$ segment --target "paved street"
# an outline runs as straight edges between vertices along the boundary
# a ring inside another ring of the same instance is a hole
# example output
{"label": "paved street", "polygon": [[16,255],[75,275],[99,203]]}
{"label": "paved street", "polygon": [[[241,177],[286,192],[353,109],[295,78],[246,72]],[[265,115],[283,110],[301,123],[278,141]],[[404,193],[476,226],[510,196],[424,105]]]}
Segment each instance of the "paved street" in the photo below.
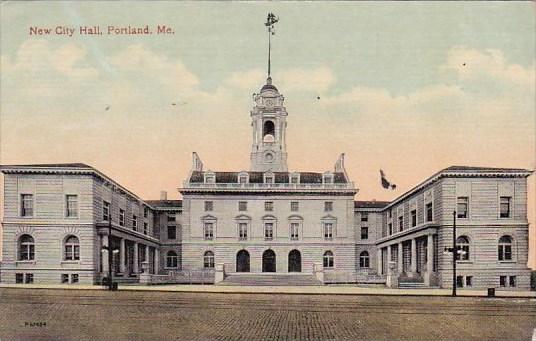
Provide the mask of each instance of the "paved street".
{"label": "paved street", "polygon": [[114,340],[242,340],[246,341],[265,340],[428,340],[494,340],[529,341],[536,325],[536,300],[523,298],[497,298],[493,299],[462,297],[454,298],[434,297],[304,295],[235,294],[123,291],[20,289],[0,288],[0,340],[66,340]]}

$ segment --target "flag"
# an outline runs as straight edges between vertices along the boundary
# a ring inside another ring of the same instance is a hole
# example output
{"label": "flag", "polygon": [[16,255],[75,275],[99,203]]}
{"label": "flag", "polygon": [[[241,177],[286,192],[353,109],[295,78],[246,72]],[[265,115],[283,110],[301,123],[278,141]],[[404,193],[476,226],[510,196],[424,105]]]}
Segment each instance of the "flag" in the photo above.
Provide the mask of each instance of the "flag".
{"label": "flag", "polygon": [[383,171],[383,170],[380,169],[381,184],[383,188],[388,189],[395,190],[396,188],[396,184],[393,184],[386,179],[385,174]]}

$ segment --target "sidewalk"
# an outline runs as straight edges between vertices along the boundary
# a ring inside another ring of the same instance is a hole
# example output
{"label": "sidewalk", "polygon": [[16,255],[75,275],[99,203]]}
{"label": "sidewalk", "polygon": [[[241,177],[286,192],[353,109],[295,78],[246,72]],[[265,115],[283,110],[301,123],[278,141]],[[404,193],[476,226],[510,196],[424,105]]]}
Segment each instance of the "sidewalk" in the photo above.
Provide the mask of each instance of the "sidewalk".
{"label": "sidewalk", "polygon": [[[302,294],[325,295],[373,295],[396,296],[451,296],[451,289],[402,289],[376,288],[349,286],[306,286],[302,287],[294,286],[229,286],[207,285],[154,285],[150,286],[142,285],[120,285],[119,290],[124,291],[182,292],[193,293],[220,293],[243,294],[257,294],[261,293],[272,294]],[[53,285],[35,284],[0,284],[0,288],[46,289],[96,290],[105,290],[108,288],[98,285],[66,285],[58,284]],[[536,291],[509,291],[495,290],[496,297],[505,298],[536,298]],[[477,290],[457,289],[457,296],[474,297],[487,297],[487,290]]]}

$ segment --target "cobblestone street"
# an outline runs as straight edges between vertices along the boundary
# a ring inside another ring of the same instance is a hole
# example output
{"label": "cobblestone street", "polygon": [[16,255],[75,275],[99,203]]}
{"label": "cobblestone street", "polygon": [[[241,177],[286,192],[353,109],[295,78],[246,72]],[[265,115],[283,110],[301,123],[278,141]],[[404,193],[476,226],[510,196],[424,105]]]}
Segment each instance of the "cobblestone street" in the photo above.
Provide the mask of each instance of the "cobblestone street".
{"label": "cobblestone street", "polygon": [[536,300],[520,298],[496,299],[473,298],[366,296],[309,295],[226,294],[151,292],[122,291],[118,292],[75,290],[54,290],[0,289],[0,341],[29,340],[193,340],[242,340],[246,341],[263,340],[439,340],[529,340],[536,325]]}

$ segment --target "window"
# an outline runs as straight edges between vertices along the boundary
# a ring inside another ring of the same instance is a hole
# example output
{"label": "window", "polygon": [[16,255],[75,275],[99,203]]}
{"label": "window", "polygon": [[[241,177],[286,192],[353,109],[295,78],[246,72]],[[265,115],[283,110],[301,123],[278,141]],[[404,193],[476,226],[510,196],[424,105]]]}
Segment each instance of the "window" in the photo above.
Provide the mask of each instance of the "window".
{"label": "window", "polygon": [[248,183],[248,176],[247,174],[243,174],[239,176],[239,182],[240,184],[244,184]]}
{"label": "window", "polygon": [[176,238],[176,227],[174,226],[167,226],[167,238],[171,240],[177,239]]}
{"label": "window", "polygon": [[175,213],[168,213],[167,216],[167,221],[170,222],[174,222],[176,221],[176,217]]}
{"label": "window", "polygon": [[457,200],[457,218],[461,218],[463,219],[468,218],[468,202],[469,198],[467,197],[458,197]]}
{"label": "window", "polygon": [[333,202],[329,201],[330,202],[325,202],[324,205],[324,210],[325,212],[329,212],[333,211]]}
{"label": "window", "polygon": [[26,284],[30,284],[34,282],[34,277],[32,273],[26,273],[25,276],[25,282]]}
{"label": "window", "polygon": [[290,182],[292,184],[298,184],[299,182],[299,175],[291,175]]}
{"label": "window", "polygon": [[77,195],[66,195],[66,217],[77,217],[78,215],[78,199]]}
{"label": "window", "polygon": [[290,224],[290,234],[291,240],[298,240],[299,238],[299,223],[295,222],[294,222]]}
{"label": "window", "polygon": [[80,246],[79,239],[75,236],[72,235],[67,237],[65,241],[64,252],[64,260],[71,261],[81,260],[80,259]]}
{"label": "window", "polygon": [[204,268],[214,268],[214,253],[211,251],[206,251],[204,254],[203,258]]}
{"label": "window", "polygon": [[213,201],[205,201],[204,204],[204,210],[207,211],[213,211]]}
{"label": "window", "polygon": [[264,203],[265,209],[265,211],[273,211],[273,207],[274,203],[271,201],[267,201]]}
{"label": "window", "polygon": [[369,255],[367,251],[364,251],[360,253],[360,259],[359,257],[360,264],[360,268],[369,268],[370,266],[370,260]]}
{"label": "window", "polygon": [[388,223],[389,236],[390,235],[394,234],[393,233],[393,228],[392,223]]}
{"label": "window", "polygon": [[512,238],[509,236],[503,236],[499,239],[498,248],[498,260],[501,261],[508,261],[512,260]]}
{"label": "window", "polygon": [[457,238],[456,242],[458,249],[456,259],[459,260],[465,261],[470,259],[470,245],[468,237],[464,236],[461,236]]}
{"label": "window", "polygon": [[136,231],[137,229],[137,216],[133,215],[132,218],[132,229]]}
{"label": "window", "polygon": [[399,216],[398,219],[399,225],[398,223],[399,227],[399,231],[403,231],[404,229],[404,221],[403,216]]}
{"label": "window", "polygon": [[429,222],[433,221],[433,206],[432,202],[430,202],[426,204],[426,221]]}
{"label": "window", "polygon": [[391,219],[392,217],[392,209],[389,209],[388,214],[388,218]]}
{"label": "window", "polygon": [[239,239],[242,240],[247,240],[248,236],[248,224],[246,223],[239,223]]}
{"label": "window", "polygon": [[77,274],[72,274],[71,277],[71,283],[78,283],[79,281],[79,275]]}
{"label": "window", "polygon": [[456,279],[456,287],[461,288],[462,288],[464,283],[463,278],[463,276],[457,276]]}
{"label": "window", "polygon": [[295,212],[299,210],[299,202],[294,201],[290,203],[291,205],[291,211]]}
{"label": "window", "polygon": [[143,224],[143,232],[146,236],[148,232],[148,224],[149,223],[145,222]]}
{"label": "window", "polygon": [[466,276],[465,281],[465,286],[468,287],[472,287],[473,277],[474,276]]}
{"label": "window", "polygon": [[178,257],[176,252],[172,251],[168,251],[166,258],[166,264],[168,268],[177,268],[178,266]]}
{"label": "window", "polygon": [[364,226],[365,227],[361,227],[361,239],[364,240],[368,239],[368,227]]}
{"label": "window", "polygon": [[238,206],[238,210],[241,211],[247,211],[247,201],[239,201]]}
{"label": "window", "polygon": [[363,222],[367,222],[368,220],[368,212],[361,212],[361,221]]}
{"label": "window", "polygon": [[144,207],[144,213],[143,214],[144,218],[148,218],[148,208],[146,207]]}
{"label": "window", "polygon": [[205,183],[207,183],[211,184],[215,183],[215,174],[205,174]]}
{"label": "window", "polygon": [[323,177],[323,182],[327,184],[329,184],[333,183],[333,174],[327,173],[329,174],[324,174]]}
{"label": "window", "polygon": [[119,225],[121,226],[125,226],[125,211],[122,209],[120,209],[119,212]]}
{"label": "window", "polygon": [[414,209],[413,211],[412,209],[410,213],[411,217],[411,226],[414,227],[417,225],[417,211]]}
{"label": "window", "polygon": [[61,282],[62,284],[67,283],[69,283],[69,275],[67,274],[62,274],[61,277]]}
{"label": "window", "polygon": [[511,215],[511,197],[500,197],[500,218],[509,218]]}
{"label": "window", "polygon": [[103,201],[103,221],[108,221],[110,218],[110,203],[105,201]]}
{"label": "window", "polygon": [[271,222],[267,222],[264,224],[265,238],[267,240],[272,240],[273,238],[273,230],[274,224]]}
{"label": "window", "polygon": [[19,260],[22,261],[27,261],[34,260],[35,249],[34,240],[32,236],[25,234],[26,235],[22,235],[19,239]]}
{"label": "window", "polygon": [[327,239],[332,239],[333,237],[333,223],[329,222],[325,222],[324,225],[324,238]]}
{"label": "window", "polygon": [[205,222],[204,225],[204,239],[207,240],[212,240],[214,231],[213,232],[214,227],[212,222]]}
{"label": "window", "polygon": [[29,217],[33,216],[33,195],[31,194],[21,194],[21,216],[25,217]]}
{"label": "window", "polygon": [[334,266],[334,257],[332,252],[330,251],[326,251],[323,256],[323,267],[326,268],[333,268]]}
{"label": "window", "polygon": [[273,184],[274,182],[274,176],[272,175],[265,175],[265,183],[269,184]]}
{"label": "window", "polygon": [[509,276],[509,286],[512,287],[516,287],[516,276]]}
{"label": "window", "polygon": [[508,276],[500,276],[500,287],[506,287],[507,277]]}
{"label": "window", "polygon": [[14,281],[18,284],[22,284],[24,281],[24,274],[22,273],[16,273],[15,277],[16,281]]}

